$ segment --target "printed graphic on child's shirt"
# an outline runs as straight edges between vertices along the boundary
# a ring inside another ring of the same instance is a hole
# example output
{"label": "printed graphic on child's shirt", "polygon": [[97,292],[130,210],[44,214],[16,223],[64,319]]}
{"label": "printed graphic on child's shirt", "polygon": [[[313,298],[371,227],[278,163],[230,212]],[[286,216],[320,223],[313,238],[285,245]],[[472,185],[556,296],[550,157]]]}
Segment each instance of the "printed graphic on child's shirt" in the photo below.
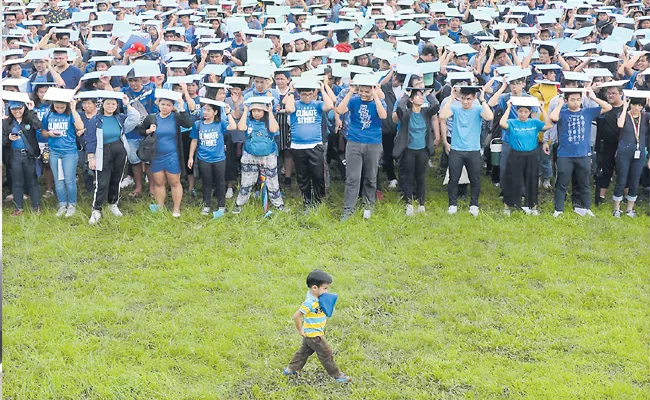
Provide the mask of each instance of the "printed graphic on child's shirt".
{"label": "printed graphic on child's shirt", "polygon": [[219,132],[218,128],[214,127],[213,128],[205,129],[200,130],[199,135],[201,142],[203,146],[211,147],[215,147],[219,138]]}
{"label": "printed graphic on child's shirt", "polygon": [[585,140],[584,130],[585,122],[585,118],[581,115],[572,115],[569,117],[568,132],[568,141],[573,143],[580,142]]}
{"label": "printed graphic on child's shirt", "polygon": [[359,112],[359,116],[361,124],[361,129],[366,129],[370,127],[372,121],[370,115],[368,111],[368,106],[364,104],[361,104],[360,107]]}

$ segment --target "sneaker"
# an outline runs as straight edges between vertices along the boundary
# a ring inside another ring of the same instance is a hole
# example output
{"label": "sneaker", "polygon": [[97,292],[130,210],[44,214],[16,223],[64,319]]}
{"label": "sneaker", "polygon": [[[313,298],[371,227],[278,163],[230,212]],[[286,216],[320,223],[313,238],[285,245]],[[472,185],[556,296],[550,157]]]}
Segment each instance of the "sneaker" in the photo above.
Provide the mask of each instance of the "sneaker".
{"label": "sneaker", "polygon": [[217,219],[223,217],[221,216],[225,215],[226,210],[225,208],[221,208],[218,210],[213,212],[213,219]]}
{"label": "sneaker", "polygon": [[235,205],[232,211],[232,214],[240,214],[242,210],[240,206],[239,205]]}
{"label": "sneaker", "polygon": [[284,368],[282,372],[283,375],[288,376],[293,376],[297,375],[297,372],[295,371],[293,371],[288,368]]}
{"label": "sneaker", "polygon": [[530,214],[528,215],[535,216],[539,216],[540,214],[539,215],[539,210],[537,209],[532,209]]}
{"label": "sneaker", "polygon": [[131,176],[127,176],[121,181],[119,186],[121,190],[122,189],[126,188],[135,184],[135,182]]}
{"label": "sneaker", "polygon": [[56,217],[60,217],[64,215],[65,214],[67,210],[67,206],[60,206],[56,214],[55,213]]}
{"label": "sneaker", "polygon": [[54,194],[52,190],[46,190],[44,194],[45,199],[46,198],[49,198],[53,196]]}
{"label": "sneaker", "polygon": [[614,210],[612,215],[617,218],[620,218],[622,214],[622,212],[619,208],[619,210]]}
{"label": "sneaker", "polygon": [[190,192],[191,196],[191,197],[195,198],[198,197],[198,193],[194,187]]}
{"label": "sneaker", "polygon": [[425,213],[426,209],[425,211],[425,206],[421,205],[420,205],[416,211],[416,213]]}
{"label": "sneaker", "polygon": [[579,215],[584,217],[586,214],[586,209],[578,207],[574,207],[574,212]]}
{"label": "sneaker", "polygon": [[101,217],[101,212],[98,210],[93,210],[91,213],[91,218],[90,216],[89,223],[90,225],[94,225],[98,223],[100,221]]}
{"label": "sneaker", "polygon": [[345,210],[340,220],[342,222],[346,221],[348,219],[352,216],[353,212],[347,212]]}
{"label": "sneaker", "polygon": [[447,212],[450,215],[455,215],[457,213],[458,207],[456,206],[449,206]]}
{"label": "sneaker", "polygon": [[8,194],[10,195],[7,195],[4,201],[7,202],[13,201],[14,197],[13,194]]}
{"label": "sneaker", "polygon": [[157,213],[161,211],[162,209],[162,207],[156,204],[150,204],[149,208],[152,213]]}
{"label": "sneaker", "polygon": [[409,217],[414,215],[414,210],[413,205],[409,204],[406,205],[406,210],[405,215]]}
{"label": "sneaker", "polygon": [[631,218],[635,218],[636,216],[636,211],[634,210],[630,210],[626,212],[626,215]]}
{"label": "sneaker", "polygon": [[234,193],[232,188],[228,188],[226,192],[225,197],[227,199],[229,199],[233,197]]}
{"label": "sneaker", "polygon": [[545,189],[550,189],[552,188],[552,184],[551,184],[549,179],[545,179],[542,184],[542,187]]}
{"label": "sneaker", "polygon": [[280,211],[288,213],[291,210],[283,204],[278,207],[277,208],[278,211]]}
{"label": "sneaker", "polygon": [[430,160],[428,160],[428,167],[430,168],[434,168],[434,165],[432,161]]}
{"label": "sneaker", "polygon": [[595,218],[597,216],[589,209],[585,209],[585,216],[587,216]]}
{"label": "sneaker", "polygon": [[531,210],[530,207],[522,207],[522,210],[526,213],[524,214],[529,215],[531,214]]}
{"label": "sneaker", "polygon": [[553,215],[551,215],[555,218],[559,217],[563,215],[563,211],[556,211],[558,210],[554,211]]}
{"label": "sneaker", "polygon": [[367,210],[364,210],[363,214],[363,218],[366,219],[370,219],[371,217],[371,210],[369,209],[365,209]]}
{"label": "sneaker", "polygon": [[114,216],[118,217],[122,217],[123,215],[121,211],[119,209],[117,204],[109,204],[109,210]]}
{"label": "sneaker", "polygon": [[65,217],[68,218],[69,218],[75,215],[76,211],[76,206],[74,205],[69,205],[65,214]]}
{"label": "sneaker", "polygon": [[469,211],[469,212],[472,216],[477,217],[479,214],[479,210],[478,206],[470,206]]}
{"label": "sneaker", "polygon": [[504,215],[507,216],[511,216],[511,210],[509,209],[504,209],[503,212]]}
{"label": "sneaker", "polygon": [[337,378],[335,378],[335,381],[338,383],[348,383],[352,381],[352,378],[344,374]]}
{"label": "sneaker", "polygon": [[201,215],[206,216],[208,216],[210,213],[210,207],[203,207],[201,213]]}
{"label": "sneaker", "polygon": [[24,211],[21,209],[15,209],[13,213],[9,216],[13,217],[17,217],[20,216],[24,214]]}
{"label": "sneaker", "polygon": [[394,179],[389,182],[388,188],[392,189],[397,188],[397,183],[398,183],[396,179]]}
{"label": "sneaker", "polygon": [[181,214],[180,212],[172,212],[172,217],[175,218],[180,218]]}

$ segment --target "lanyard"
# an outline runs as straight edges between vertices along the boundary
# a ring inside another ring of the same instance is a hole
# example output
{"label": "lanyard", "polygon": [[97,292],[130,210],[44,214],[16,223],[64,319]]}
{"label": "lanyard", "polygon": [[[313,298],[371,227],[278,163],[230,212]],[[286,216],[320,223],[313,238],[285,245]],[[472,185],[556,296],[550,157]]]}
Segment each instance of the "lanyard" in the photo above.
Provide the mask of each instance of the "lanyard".
{"label": "lanyard", "polygon": [[635,141],[637,149],[638,151],[639,147],[639,137],[641,122],[642,116],[640,113],[638,120],[638,125],[635,121],[635,119],[630,113],[630,115],[634,129],[635,135]]}

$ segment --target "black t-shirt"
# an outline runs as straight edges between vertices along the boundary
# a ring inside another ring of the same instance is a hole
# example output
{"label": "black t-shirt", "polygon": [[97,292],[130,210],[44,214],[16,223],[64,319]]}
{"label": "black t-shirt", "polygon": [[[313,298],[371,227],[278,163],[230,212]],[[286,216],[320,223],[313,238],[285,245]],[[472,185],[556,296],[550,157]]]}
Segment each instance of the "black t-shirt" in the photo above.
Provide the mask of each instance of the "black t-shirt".
{"label": "black t-shirt", "polygon": [[618,128],[617,121],[623,107],[622,105],[618,107],[614,107],[609,111],[601,115],[597,120],[597,135],[596,139],[598,144],[601,140],[608,143],[616,143],[618,140],[620,132],[620,128]]}
{"label": "black t-shirt", "polygon": [[[632,118],[628,113],[626,116],[624,127],[621,129],[620,140],[625,143],[629,143],[636,144],[636,137],[634,125]],[[642,112],[639,130],[639,148],[645,148],[645,141],[649,126],[650,113]]]}

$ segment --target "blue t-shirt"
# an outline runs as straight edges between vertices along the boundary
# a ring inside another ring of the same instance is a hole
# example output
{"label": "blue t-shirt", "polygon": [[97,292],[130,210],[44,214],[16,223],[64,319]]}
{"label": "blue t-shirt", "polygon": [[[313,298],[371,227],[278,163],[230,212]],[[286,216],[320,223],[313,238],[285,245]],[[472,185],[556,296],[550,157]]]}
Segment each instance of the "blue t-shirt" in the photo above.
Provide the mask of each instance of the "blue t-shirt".
{"label": "blue t-shirt", "polygon": [[49,137],[48,142],[49,148],[53,151],[59,152],[64,154],[77,153],[76,134],[74,126],[74,119],[72,115],[65,114],[61,114],[54,112],[50,112],[45,115],[42,122],[43,128],[51,133],[61,135],[57,137]]}
{"label": "blue t-shirt", "polygon": [[118,141],[120,138],[121,129],[116,117],[114,116],[106,117],[108,116],[103,116],[102,119],[103,123],[102,127],[103,133],[103,143],[106,144],[112,143]]}
{"label": "blue t-shirt", "polygon": [[[382,143],[382,132],[381,128],[382,120],[378,117],[377,108],[374,100],[366,102],[362,101],[359,95],[353,95],[348,104],[350,120],[350,125],[348,131],[348,140],[351,141],[366,144],[378,144]],[[383,107],[386,108],[385,102],[381,100]]]}
{"label": "blue t-shirt", "polygon": [[304,103],[298,99],[295,103],[296,111],[290,115],[291,137],[291,142],[300,145],[309,145],[322,143],[322,119],[323,101],[312,101],[309,103]]}
{"label": "blue t-shirt", "polygon": [[[263,155],[261,154],[255,154],[261,150],[264,155],[277,154],[277,145],[273,138],[279,132],[269,132],[264,121],[247,118],[246,122],[247,124],[246,140],[243,147],[246,152],[253,155]],[[266,136],[269,140],[263,140]]]}
{"label": "blue t-shirt", "polygon": [[560,112],[559,119],[557,123],[558,146],[557,157],[583,157],[591,155],[590,145],[592,121],[600,115],[601,107],[590,107],[574,112],[569,111],[568,108],[563,108]]}
{"label": "blue t-shirt", "polygon": [[418,150],[426,148],[426,124],[421,112],[418,113],[412,112],[409,121],[409,135],[410,139],[408,144],[408,148],[414,150]]}
{"label": "blue t-shirt", "polygon": [[507,121],[508,125],[507,131],[509,135],[509,144],[513,150],[524,152],[535,150],[537,148],[538,138],[538,132],[544,127],[545,123],[537,119],[529,118],[527,121],[523,122],[518,119],[510,119]]}
{"label": "blue t-shirt", "polygon": [[223,133],[226,129],[228,125],[227,120],[223,120],[218,123],[213,121],[212,123],[208,124],[202,121],[198,121],[194,123],[192,130],[189,138],[198,140],[198,159],[205,162],[214,163],[222,161],[226,158]]}
{"label": "blue t-shirt", "polygon": [[480,151],[480,140],[482,121],[481,114],[482,110],[482,106],[473,104],[471,108],[467,110],[463,109],[461,105],[454,104],[450,107],[453,112],[453,117],[451,135],[451,149],[458,151]]}
{"label": "blue t-shirt", "polygon": [[176,139],[177,129],[174,115],[173,113],[164,118],[162,118],[158,113],[156,116],[156,129],[155,134],[157,135],[156,146],[156,157],[166,155],[173,152],[177,152],[177,143]]}
{"label": "blue t-shirt", "polygon": [[70,64],[64,72],[60,73],[61,77],[65,83],[66,89],[72,89],[76,88],[76,87],[83,76],[83,72],[78,68]]}
{"label": "blue t-shirt", "polygon": [[[33,111],[35,112],[39,120],[42,121],[47,113],[48,113],[50,109],[50,105],[46,103],[40,103],[42,104],[38,107],[34,107]],[[48,143],[48,139],[43,137],[41,133],[41,129],[37,129],[35,133],[36,133],[36,137],[38,142],[41,143]]]}
{"label": "blue t-shirt", "polygon": [[[19,139],[11,142],[11,147],[14,149],[26,149],[26,146],[22,134],[20,134]],[[11,133],[18,134],[20,131],[20,125],[15,121],[14,120]]]}
{"label": "blue t-shirt", "polygon": [[[512,94],[511,93],[507,93],[501,95],[499,99],[498,106],[504,113],[507,108],[507,101],[511,98]],[[509,114],[508,119],[517,119],[518,117],[517,111],[518,107],[513,105],[511,108],[510,116]],[[509,139],[507,130],[502,130],[502,136],[501,138],[504,143],[509,143]],[[531,114],[535,114],[539,111],[537,107],[532,107]],[[522,93],[522,97],[533,97],[525,93]]]}

